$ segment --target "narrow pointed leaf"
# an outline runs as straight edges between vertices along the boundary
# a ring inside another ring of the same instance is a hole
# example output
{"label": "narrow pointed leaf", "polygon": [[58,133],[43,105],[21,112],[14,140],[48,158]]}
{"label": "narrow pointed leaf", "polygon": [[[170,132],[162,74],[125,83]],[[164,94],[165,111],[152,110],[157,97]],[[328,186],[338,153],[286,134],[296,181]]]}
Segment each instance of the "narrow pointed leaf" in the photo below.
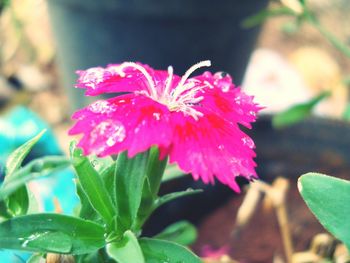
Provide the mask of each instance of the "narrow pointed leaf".
{"label": "narrow pointed leaf", "polygon": [[324,92],[308,101],[307,102],[295,105],[288,109],[280,113],[276,114],[273,118],[272,122],[274,127],[278,128],[282,128],[286,126],[295,124],[301,121],[310,116],[312,111],[317,104],[326,98],[329,97],[330,93],[328,92]]}
{"label": "narrow pointed leaf", "polygon": [[[10,180],[17,177],[12,175],[19,169],[22,163],[25,158],[29,153],[33,147],[40,139],[46,130],[44,130],[30,140],[28,141],[18,148],[8,157],[6,165],[6,175],[4,179],[4,183],[10,182]],[[29,202],[27,190],[25,186],[20,187],[10,195],[6,201],[9,212],[14,216],[26,214],[29,206]]]}
{"label": "narrow pointed leaf", "polygon": [[343,242],[350,250],[350,181],[340,179],[316,173],[309,173],[300,177],[298,181],[298,185],[300,193],[307,205],[324,227],[337,238]]}
{"label": "narrow pointed leaf", "polygon": [[130,159],[127,156],[127,152],[122,152],[124,153],[119,154],[117,161],[115,175],[115,193],[117,204],[118,214],[123,216],[119,217],[121,224],[125,230],[129,228],[136,223],[137,214],[141,203],[143,186],[145,181],[147,164],[148,156],[148,152],[141,153]]}
{"label": "narrow pointed leaf", "polygon": [[108,226],[111,226],[113,219],[116,215],[116,211],[114,206],[105,186],[101,176],[98,173],[93,167],[88,157],[82,155],[82,149],[76,148],[73,143],[71,146],[71,154],[74,168],[75,168],[78,179],[83,191],[88,199],[91,205],[100,215]]}
{"label": "narrow pointed leaf", "polygon": [[260,24],[261,24],[271,17],[282,16],[295,16],[298,14],[291,9],[287,7],[282,7],[280,8],[270,9],[266,9],[261,11],[256,14],[249,17],[244,20],[243,21],[242,26],[245,28],[251,28]]}
{"label": "narrow pointed leaf", "polygon": [[104,228],[96,223],[69,216],[56,214],[32,214],[18,217],[5,221],[0,224],[0,247],[7,249],[23,250],[35,252],[49,252],[65,254],[82,254],[94,252],[105,245],[104,234]]}
{"label": "narrow pointed leaf", "polygon": [[147,238],[141,238],[139,242],[143,252],[146,262],[147,263],[157,263],[161,262],[174,263],[184,262],[189,263],[202,263],[201,259],[192,252],[187,248],[173,242],[162,240]]}
{"label": "narrow pointed leaf", "polygon": [[196,241],[197,237],[197,231],[194,225],[193,225],[187,221],[180,221],[171,225],[164,229],[161,233],[157,234],[154,238],[159,239],[171,241],[185,246],[190,245]]}
{"label": "narrow pointed leaf", "polygon": [[144,257],[136,236],[134,235],[132,231],[129,230],[124,233],[122,240],[115,242],[107,244],[106,249],[108,255],[119,263],[145,263]]}
{"label": "narrow pointed leaf", "polygon": [[203,192],[203,190],[199,189],[186,189],[188,190],[178,192],[170,193],[158,198],[154,208],[157,208],[166,203],[178,198],[191,195],[196,194]]}
{"label": "narrow pointed leaf", "polygon": [[40,139],[46,131],[47,130],[44,130],[41,132],[33,138],[18,148],[8,157],[6,165],[6,173],[5,182],[10,179],[12,175],[21,165],[23,161],[33,147]]}
{"label": "narrow pointed leaf", "polygon": [[79,217],[88,220],[97,221],[101,218],[99,214],[97,212],[92,206],[87,196],[83,190],[79,182],[77,182],[76,185],[76,192],[80,200],[80,204]]}
{"label": "narrow pointed leaf", "polygon": [[137,218],[137,227],[141,228],[143,223],[147,220],[153,210],[154,204],[158,196],[159,189],[167,162],[167,158],[162,159],[164,160],[159,160],[159,152],[157,148],[153,147],[150,151],[148,160],[147,164],[145,182],[144,180],[140,209],[139,207]]}
{"label": "narrow pointed leaf", "polygon": [[46,176],[53,173],[65,168],[69,166],[70,162],[64,157],[60,156],[49,156],[37,159],[32,161],[25,166],[18,170],[12,174],[11,180],[8,180],[1,185],[0,192],[0,200],[2,200],[27,183],[27,182],[36,178]]}

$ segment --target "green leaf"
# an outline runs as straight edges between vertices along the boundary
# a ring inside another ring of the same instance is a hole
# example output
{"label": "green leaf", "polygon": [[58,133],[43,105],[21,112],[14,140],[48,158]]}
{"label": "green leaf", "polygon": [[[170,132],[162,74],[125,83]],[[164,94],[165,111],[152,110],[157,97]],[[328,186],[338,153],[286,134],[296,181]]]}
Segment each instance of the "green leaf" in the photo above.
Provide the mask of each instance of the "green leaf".
{"label": "green leaf", "polygon": [[104,170],[103,171],[101,174],[102,179],[109,195],[112,199],[112,201],[116,206],[115,193],[115,177],[116,163],[114,162],[111,166]]}
{"label": "green leaf", "polygon": [[159,152],[158,148],[154,147],[152,147],[150,151],[150,152],[147,164],[146,173],[146,178],[148,182],[147,188],[148,186],[150,189],[149,191],[152,195],[153,200],[155,200],[158,196],[158,194],[163,175],[167,164],[167,157],[162,160],[159,159]]}
{"label": "green leaf", "polygon": [[22,168],[13,173],[10,179],[3,183],[0,188],[0,201],[7,197],[21,187],[25,185],[27,182],[36,178],[46,176],[69,166],[70,162],[64,157],[60,156],[49,156],[37,159],[32,161]]}
{"label": "green leaf", "polygon": [[157,234],[154,238],[159,239],[171,241],[182,245],[189,245],[195,242],[197,238],[197,231],[194,225],[187,221],[180,221],[171,225],[164,229],[161,233]]}
{"label": "green leaf", "polygon": [[26,214],[28,210],[29,206],[29,200],[27,188],[24,186],[19,188],[5,200],[8,208],[8,210],[13,216],[17,216]]}
{"label": "green leaf", "polygon": [[13,173],[20,168],[23,161],[26,157],[35,144],[37,143],[46,131],[47,130],[44,130],[41,132],[36,136],[32,139],[28,141],[21,146],[16,149],[8,158],[6,164],[6,175],[4,180],[5,182],[10,179]]}
{"label": "green leaf", "polygon": [[118,155],[115,173],[115,193],[117,204],[119,218],[121,225],[124,228],[121,230],[126,230],[133,227],[134,224],[136,224],[137,214],[141,203],[143,186],[144,185],[149,154],[148,152],[141,153],[130,159],[128,157],[126,151]]}
{"label": "green leaf", "polygon": [[295,124],[301,121],[310,115],[313,109],[319,102],[328,97],[329,97],[330,93],[328,92],[324,92],[309,101],[305,103],[295,105],[285,111],[282,112],[277,114],[273,117],[272,123],[274,127],[279,128],[283,128],[283,127]]}
{"label": "green leaf", "polygon": [[203,190],[201,189],[192,189],[190,188],[184,191],[170,193],[158,198],[155,204],[154,210],[155,209],[168,202],[178,198],[191,195],[196,194],[203,192]]}
{"label": "green leaf", "polygon": [[[92,166],[102,178],[104,182],[105,187],[109,195],[112,196],[114,187],[113,188],[114,179],[113,179],[115,167],[115,163],[111,157],[99,158],[93,155],[87,156]],[[78,197],[79,195],[80,203],[79,217],[90,220],[95,221],[99,221],[101,218],[94,208],[92,206],[87,196],[83,190],[80,183],[78,181],[76,184],[76,190]]]}
{"label": "green leaf", "polygon": [[[40,139],[46,130],[44,130],[36,136],[22,145],[18,148],[8,157],[6,165],[6,175],[4,179],[4,184],[8,183],[15,177],[14,174],[20,167],[23,161],[33,147]],[[27,190],[25,186],[23,186],[18,188],[15,192],[10,195],[6,201],[7,209],[8,207],[8,212],[15,216],[26,214],[27,210],[28,210],[29,202]]]}
{"label": "green leaf", "polygon": [[23,161],[35,144],[39,141],[42,136],[46,131],[47,130],[44,130],[41,132],[36,136],[30,140],[28,141],[18,148],[8,157],[6,165],[6,175],[4,179],[4,183],[5,182],[10,179],[12,175],[15,171],[19,169]]}
{"label": "green leaf", "polygon": [[12,217],[12,214],[8,211],[7,206],[5,203],[5,201],[0,201],[0,221],[1,223],[2,219],[8,219]]}
{"label": "green leaf", "polygon": [[169,164],[171,165],[167,165],[166,170],[165,168],[163,179],[162,177],[162,182],[164,182],[172,180],[177,178],[182,177],[186,175],[187,174],[180,170],[177,164]]}
{"label": "green leaf", "polygon": [[79,217],[85,219],[95,221],[95,222],[100,220],[101,218],[97,212],[92,206],[87,196],[83,190],[79,182],[77,182],[76,185],[76,192],[80,200],[80,204]]}
{"label": "green leaf", "polygon": [[83,155],[81,149],[75,147],[75,143],[71,143],[71,156],[73,161],[73,165],[76,171],[76,174],[83,191],[88,199],[92,207],[96,210],[106,223],[108,227],[111,227],[113,220],[116,215],[116,211],[102,179],[102,178],[94,168],[90,162],[89,158]]}
{"label": "green leaf", "polygon": [[124,233],[122,240],[115,242],[107,244],[106,249],[108,255],[119,263],[145,263],[144,257],[141,249],[137,239],[133,232],[129,230]]}
{"label": "green leaf", "polygon": [[142,250],[147,263],[157,263],[161,262],[174,263],[184,262],[189,263],[202,263],[201,259],[188,249],[187,248],[173,242],[162,240],[147,238],[141,238],[139,241]]}
{"label": "green leaf", "polygon": [[164,160],[159,160],[159,153],[158,148],[154,147],[150,150],[148,161],[147,164],[145,181],[144,181],[141,200],[141,204],[139,208],[137,218],[137,224],[136,228],[141,229],[143,224],[147,219],[150,215],[153,210],[154,204],[158,196],[159,189],[167,162],[167,158],[162,159]]}
{"label": "green leaf", "polygon": [[300,193],[307,205],[324,227],[337,238],[343,242],[350,250],[350,182],[348,181],[316,173],[308,173],[300,177],[298,181],[298,187]]}
{"label": "green leaf", "polygon": [[89,155],[88,158],[92,166],[99,174],[103,174],[104,173],[113,166],[115,162],[114,163],[113,159],[109,156],[102,158],[100,158],[94,155]]}
{"label": "green leaf", "polygon": [[105,245],[104,234],[104,227],[93,222],[69,216],[57,214],[44,214],[35,214],[17,217],[5,221],[0,224],[0,247],[7,249],[25,250],[35,252],[49,252],[65,254],[82,254],[94,252]]}
{"label": "green leaf", "polygon": [[243,28],[251,28],[253,27],[261,24],[271,17],[282,16],[297,16],[298,14],[294,11],[291,9],[287,7],[280,7],[282,8],[270,9],[266,9],[261,11],[254,15],[250,16],[247,18],[243,20],[242,24]]}

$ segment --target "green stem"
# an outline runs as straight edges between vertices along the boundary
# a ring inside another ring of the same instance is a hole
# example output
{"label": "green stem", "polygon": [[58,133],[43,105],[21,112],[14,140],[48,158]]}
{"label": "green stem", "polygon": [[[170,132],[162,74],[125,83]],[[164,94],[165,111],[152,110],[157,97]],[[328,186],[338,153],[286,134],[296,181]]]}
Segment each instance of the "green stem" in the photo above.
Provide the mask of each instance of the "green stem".
{"label": "green stem", "polygon": [[309,23],[313,26],[336,48],[344,54],[349,58],[350,58],[350,47],[341,41],[334,35],[329,31],[322,26],[319,22],[318,19],[307,10],[305,10],[305,14],[304,12],[305,17]]}

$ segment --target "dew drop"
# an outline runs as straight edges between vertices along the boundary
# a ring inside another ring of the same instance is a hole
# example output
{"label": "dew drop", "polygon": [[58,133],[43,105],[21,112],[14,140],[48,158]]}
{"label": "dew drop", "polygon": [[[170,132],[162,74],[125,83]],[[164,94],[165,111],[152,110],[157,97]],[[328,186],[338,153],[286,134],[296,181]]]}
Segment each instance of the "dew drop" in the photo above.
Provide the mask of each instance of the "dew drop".
{"label": "dew drop", "polygon": [[252,139],[248,137],[243,137],[242,140],[243,144],[247,146],[251,149],[254,148],[255,145]]}
{"label": "dew drop", "polygon": [[160,113],[156,112],[154,114],[153,112],[153,117],[158,121],[159,121],[161,116]]}
{"label": "dew drop", "polygon": [[[91,133],[91,144],[95,144],[95,147],[99,149],[97,149],[98,153],[104,151],[106,147],[111,147],[115,145],[116,143],[121,142],[125,139],[126,135],[126,133],[125,128],[123,124],[117,121],[109,119],[104,121],[100,123],[95,127]],[[104,140],[106,140],[105,142],[104,144]]]}
{"label": "dew drop", "polygon": [[249,115],[256,117],[254,116],[256,116],[256,112],[254,111],[249,111]]}
{"label": "dew drop", "polygon": [[97,84],[101,83],[104,79],[105,75],[105,71],[103,68],[95,67],[96,68],[91,68],[85,71],[84,75],[81,78],[81,82],[89,84],[90,87],[94,89],[96,88],[96,84]]}
{"label": "dew drop", "polygon": [[219,150],[223,150],[225,148],[224,145],[220,144],[218,147]]}
{"label": "dew drop", "polygon": [[224,92],[228,92],[230,89],[230,85],[231,87],[230,83],[222,83],[221,88],[222,91]]}
{"label": "dew drop", "polygon": [[235,96],[234,102],[235,100],[236,104],[240,105],[241,103],[241,96],[237,96],[236,98]]}
{"label": "dew drop", "polygon": [[96,113],[104,114],[105,113],[110,113],[115,111],[115,107],[112,105],[107,101],[103,100],[99,100],[90,105],[88,108],[91,112]]}
{"label": "dew drop", "polygon": [[227,77],[228,76],[230,75],[228,73],[223,71],[219,71],[218,73],[217,71],[214,75],[215,78],[219,79],[223,79]]}

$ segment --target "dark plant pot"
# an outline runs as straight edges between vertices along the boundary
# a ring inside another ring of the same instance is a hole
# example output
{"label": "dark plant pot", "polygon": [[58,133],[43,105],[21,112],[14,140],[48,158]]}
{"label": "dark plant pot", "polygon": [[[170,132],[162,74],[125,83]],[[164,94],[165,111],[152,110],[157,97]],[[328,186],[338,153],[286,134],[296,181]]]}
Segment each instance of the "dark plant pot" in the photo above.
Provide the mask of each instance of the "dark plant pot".
{"label": "dark plant pot", "polygon": [[160,69],[165,69],[170,65],[174,66],[176,73],[181,75],[192,65],[202,60],[211,59],[213,66],[211,71],[227,71],[234,77],[236,83],[240,84],[250,54],[255,42],[259,28],[249,29],[242,29],[241,24],[242,20],[264,8],[269,0],[223,0],[217,1],[205,0],[75,0],[48,0],[50,14],[57,44],[58,57],[65,84],[75,108],[83,106],[87,102],[82,99],[83,91],[72,88],[76,78],[74,72],[78,69],[84,69],[94,66],[104,66],[109,63],[119,63],[125,61],[139,61]]}
{"label": "dark plant pot", "polygon": [[[313,118],[290,127],[279,130],[273,129],[270,116],[260,118],[249,133],[253,138],[256,144],[257,162],[258,166],[257,171],[261,179],[270,182],[275,178],[279,176],[283,176],[288,178],[295,182],[294,187],[299,176],[308,172],[316,172],[325,173],[334,176],[350,179],[350,124],[339,121],[317,118]],[[162,186],[163,193],[176,190],[183,190],[189,187],[205,189],[203,193],[173,201],[163,206],[153,215],[145,229],[145,235],[151,235],[160,231],[166,226],[176,221],[185,219],[190,221],[195,224],[198,224],[208,215],[225,204],[230,199],[236,195],[228,188],[218,183],[214,186],[204,185],[198,182],[193,182],[189,175],[189,177],[171,181]],[[241,183],[246,183],[243,179]]]}

